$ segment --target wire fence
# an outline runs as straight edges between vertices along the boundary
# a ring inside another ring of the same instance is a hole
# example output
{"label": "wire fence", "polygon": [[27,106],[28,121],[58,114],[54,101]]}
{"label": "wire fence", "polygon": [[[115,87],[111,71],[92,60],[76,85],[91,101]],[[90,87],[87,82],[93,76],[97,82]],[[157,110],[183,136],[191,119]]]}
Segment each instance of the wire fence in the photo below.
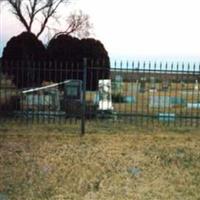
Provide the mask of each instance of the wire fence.
{"label": "wire fence", "polygon": [[141,125],[158,123],[171,124],[177,126],[198,126],[200,121],[200,65],[182,64],[144,63],[124,62],[114,63],[105,67],[104,61],[92,61],[85,58],[83,62],[61,62],[11,61],[3,61],[0,65],[0,122],[4,122],[7,120],[13,120],[19,122],[36,123],[64,123],[68,122],[73,123],[77,123],[81,122],[81,132],[84,133],[86,120],[108,120],[112,122],[129,123]]}

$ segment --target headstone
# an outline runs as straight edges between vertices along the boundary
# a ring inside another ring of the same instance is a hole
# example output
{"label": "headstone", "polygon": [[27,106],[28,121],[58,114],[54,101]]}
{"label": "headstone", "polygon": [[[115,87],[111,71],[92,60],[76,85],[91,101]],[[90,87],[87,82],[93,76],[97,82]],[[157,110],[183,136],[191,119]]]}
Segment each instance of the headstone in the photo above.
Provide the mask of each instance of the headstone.
{"label": "headstone", "polygon": [[197,91],[199,90],[198,81],[197,79],[195,82],[194,90],[198,90]]}
{"label": "headstone", "polygon": [[160,108],[158,107],[162,108],[169,107],[171,106],[170,101],[170,97],[168,96],[150,96],[149,99],[149,106],[151,107],[155,107]]}
{"label": "headstone", "polygon": [[149,92],[152,93],[156,93],[157,91],[157,89],[149,89]]}
{"label": "headstone", "polygon": [[128,94],[132,95],[133,94],[137,93],[140,89],[140,85],[137,83],[129,83],[128,86]]}
{"label": "headstone", "polygon": [[120,75],[116,75],[115,77],[115,81],[118,82],[123,82],[123,77]]}
{"label": "headstone", "polygon": [[186,98],[191,95],[191,96],[195,94],[198,94],[198,91],[192,90],[183,90],[182,92],[181,90],[181,95],[185,97]]}
{"label": "headstone", "polygon": [[178,106],[182,106],[186,104],[186,103],[185,99],[181,98],[182,97],[178,97],[162,96],[150,96],[149,102],[149,106],[152,107],[162,108],[169,107]]}
{"label": "headstone", "polygon": [[181,88],[184,89],[185,89],[186,85],[186,84],[183,80],[179,83],[181,84]]}
{"label": "headstone", "polygon": [[200,103],[187,103],[187,108],[192,109],[200,109]]}
{"label": "headstone", "polygon": [[167,91],[169,87],[169,81],[167,80],[163,80],[162,85],[162,89],[163,91]]}
{"label": "headstone", "polygon": [[155,90],[156,88],[156,82],[155,77],[150,77],[150,88],[151,90]]}
{"label": "headstone", "polygon": [[173,106],[181,105],[185,105],[186,104],[186,100],[180,97],[170,97],[170,104]]}
{"label": "headstone", "polygon": [[69,82],[65,84],[64,91],[64,108],[67,115],[70,116],[75,117],[80,116],[81,111],[82,93],[82,81],[80,80],[70,80]]}
{"label": "headstone", "polygon": [[159,113],[158,115],[159,121],[174,121],[176,116],[175,113]]}
{"label": "headstone", "polygon": [[131,104],[136,103],[136,99],[135,96],[124,96],[123,98],[123,102],[126,103],[130,103]]}
{"label": "headstone", "polygon": [[114,94],[119,94],[123,92],[123,85],[124,87],[123,81],[123,77],[120,75],[116,75],[114,80],[112,82],[112,90]]}
{"label": "headstone", "polygon": [[146,82],[146,78],[144,77],[143,76],[140,80],[140,90],[138,90],[142,93],[146,92],[145,91]]}
{"label": "headstone", "polygon": [[80,80],[71,80],[67,83],[65,83],[64,94],[65,101],[66,100],[81,100],[82,98],[82,81]]}
{"label": "headstone", "polygon": [[99,80],[99,104],[98,109],[101,110],[113,110],[112,102],[111,97],[111,80],[109,79],[102,79],[104,80]]}
{"label": "headstone", "polygon": [[46,111],[44,110],[59,111],[60,109],[60,108],[59,89],[48,89],[48,90],[40,91],[32,93],[24,94],[22,98],[21,105],[22,110],[29,110],[42,111],[40,110]]}

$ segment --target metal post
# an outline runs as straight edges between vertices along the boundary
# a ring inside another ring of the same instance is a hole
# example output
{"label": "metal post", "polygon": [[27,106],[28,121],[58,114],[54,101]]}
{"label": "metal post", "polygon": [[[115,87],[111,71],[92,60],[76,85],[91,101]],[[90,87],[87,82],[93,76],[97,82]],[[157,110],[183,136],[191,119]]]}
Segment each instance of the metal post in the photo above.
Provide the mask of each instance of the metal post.
{"label": "metal post", "polygon": [[83,61],[83,77],[82,92],[82,111],[81,115],[82,113],[81,120],[81,135],[82,137],[85,133],[85,120],[86,104],[86,89],[87,73],[87,58],[84,58]]}
{"label": "metal post", "polygon": [[[2,96],[2,90],[3,92],[2,88],[2,84],[1,86],[2,80],[2,58],[0,58],[0,113],[1,111],[1,106],[2,108],[1,102],[2,104],[1,100]],[[1,121],[1,120],[0,119],[0,121]]]}

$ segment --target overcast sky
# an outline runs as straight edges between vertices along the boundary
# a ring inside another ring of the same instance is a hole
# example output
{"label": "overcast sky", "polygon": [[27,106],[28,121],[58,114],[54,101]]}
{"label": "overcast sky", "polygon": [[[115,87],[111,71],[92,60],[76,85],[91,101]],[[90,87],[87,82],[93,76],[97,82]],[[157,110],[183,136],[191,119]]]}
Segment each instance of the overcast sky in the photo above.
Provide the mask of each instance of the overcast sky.
{"label": "overcast sky", "polygon": [[[200,0],[125,0],[121,1],[113,0],[76,0],[71,9],[81,9],[86,13],[90,15],[94,28],[95,38],[101,40],[111,56],[120,58],[129,57],[133,58],[138,57],[149,59],[153,57],[158,58],[174,58],[182,60],[183,59],[196,59],[200,58]],[[14,35],[16,35],[22,31],[22,28],[16,20],[6,11],[1,9],[0,20],[0,36],[1,44],[5,45],[8,40]]]}

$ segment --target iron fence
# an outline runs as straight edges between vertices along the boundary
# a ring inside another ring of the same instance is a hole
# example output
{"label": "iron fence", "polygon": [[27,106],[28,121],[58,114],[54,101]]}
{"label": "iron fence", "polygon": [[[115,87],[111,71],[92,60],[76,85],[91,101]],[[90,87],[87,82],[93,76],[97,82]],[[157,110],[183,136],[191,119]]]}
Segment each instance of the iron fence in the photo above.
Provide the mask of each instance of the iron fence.
{"label": "iron fence", "polygon": [[40,61],[3,61],[0,66],[0,121],[10,120],[42,123],[49,122],[53,122],[66,123],[67,121],[76,123],[81,121],[81,132],[84,133],[85,127],[85,120],[106,120],[125,123],[126,122],[140,125],[145,124],[164,123],[182,126],[198,126],[200,121],[200,65],[182,64],[144,63],[124,62],[114,63],[110,66],[102,68],[104,61],[92,61],[84,58],[84,61],[75,63],[70,62]]}

